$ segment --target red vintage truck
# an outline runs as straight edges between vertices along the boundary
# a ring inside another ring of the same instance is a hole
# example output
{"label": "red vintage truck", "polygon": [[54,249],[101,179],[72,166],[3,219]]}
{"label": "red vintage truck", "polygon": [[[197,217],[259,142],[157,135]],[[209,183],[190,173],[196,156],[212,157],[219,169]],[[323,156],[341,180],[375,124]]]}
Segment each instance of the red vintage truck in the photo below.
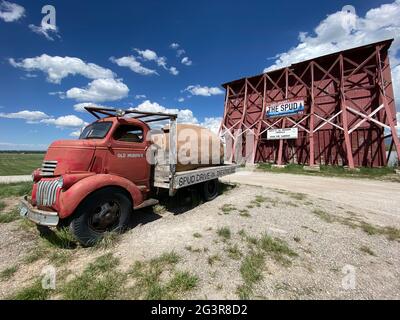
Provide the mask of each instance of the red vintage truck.
{"label": "red vintage truck", "polygon": [[[78,140],[62,140],[53,142],[48,149],[41,168],[33,172],[33,189],[30,197],[26,196],[20,201],[20,214],[40,226],[59,227],[69,227],[79,242],[86,246],[92,245],[101,239],[106,232],[121,231],[126,227],[133,212],[139,209],[157,204],[157,195],[160,189],[168,189],[169,195],[173,196],[180,188],[194,186],[201,192],[205,201],[213,200],[218,194],[218,177],[233,173],[237,168],[236,164],[218,165],[200,168],[188,171],[176,172],[177,147],[176,136],[176,114],[157,113],[106,108],[97,108],[87,107],[86,109],[98,119],[83,130]],[[168,154],[163,156],[167,161],[158,161],[160,149],[152,148],[152,140],[146,139],[150,130],[149,124],[158,121],[169,121],[169,147]],[[148,159],[150,154],[152,161]]]}

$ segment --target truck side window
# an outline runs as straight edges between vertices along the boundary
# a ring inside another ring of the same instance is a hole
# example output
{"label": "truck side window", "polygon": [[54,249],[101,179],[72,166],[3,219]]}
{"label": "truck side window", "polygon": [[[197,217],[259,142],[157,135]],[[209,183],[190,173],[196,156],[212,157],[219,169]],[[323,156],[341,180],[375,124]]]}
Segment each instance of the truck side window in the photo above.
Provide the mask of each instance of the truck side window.
{"label": "truck side window", "polygon": [[125,142],[134,142],[138,143],[143,142],[143,129],[137,126],[127,125],[122,125],[117,128],[117,129],[114,134],[114,140]]}

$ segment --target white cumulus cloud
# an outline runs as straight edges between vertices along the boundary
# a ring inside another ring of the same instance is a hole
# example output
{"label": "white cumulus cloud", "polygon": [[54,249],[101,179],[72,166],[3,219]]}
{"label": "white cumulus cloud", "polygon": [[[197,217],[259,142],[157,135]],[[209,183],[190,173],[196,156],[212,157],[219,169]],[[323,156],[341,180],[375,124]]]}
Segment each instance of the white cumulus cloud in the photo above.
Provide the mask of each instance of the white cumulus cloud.
{"label": "white cumulus cloud", "polygon": [[188,109],[168,108],[165,107],[161,105],[156,102],[152,102],[149,100],[145,100],[145,101],[138,105],[135,109],[140,110],[138,111],[157,112],[175,114],[179,115],[178,116],[178,122],[183,123],[198,123],[198,121],[194,116],[192,111]]}
{"label": "white cumulus cloud", "polygon": [[134,72],[143,75],[158,75],[157,71],[144,66],[141,62],[150,61],[154,62],[157,66],[166,70],[173,75],[178,75],[179,73],[176,67],[169,67],[167,64],[167,58],[159,55],[153,50],[147,49],[143,50],[137,48],[133,49],[137,52],[138,56],[131,55],[118,58],[112,57],[109,59],[113,62],[122,67],[126,67],[130,68]]}
{"label": "white cumulus cloud", "polygon": [[137,94],[136,96],[135,94],[135,99],[145,99],[146,97],[146,95],[144,94]]}
{"label": "white cumulus cloud", "polygon": [[157,53],[154,51],[149,49],[141,50],[136,48],[135,50],[139,55],[142,59],[146,60],[155,61],[158,63],[161,63],[162,66],[165,62],[165,58],[163,57],[158,57]]}
{"label": "white cumulus cloud", "polygon": [[46,119],[41,120],[42,123],[51,124],[56,126],[60,128],[73,128],[82,127],[87,123],[75,115],[67,115],[65,116],[61,116],[56,118],[52,118]]}
{"label": "white cumulus cloud", "polygon": [[3,1],[0,2],[0,19],[4,20],[6,22],[11,22],[16,21],[20,19],[25,15],[25,8],[19,5],[18,4],[3,0]]}
{"label": "white cumulus cloud", "polygon": [[171,43],[170,46],[170,48],[175,49],[177,49],[181,46],[177,43]]}
{"label": "white cumulus cloud", "polygon": [[188,58],[190,57],[184,57],[183,59],[182,57],[181,63],[187,66],[191,66],[192,65],[192,61]]}
{"label": "white cumulus cloud", "polygon": [[187,52],[177,43],[171,43],[170,46],[170,48],[176,51],[176,56],[179,57],[185,54]]}
{"label": "white cumulus cloud", "polygon": [[50,117],[45,113],[41,111],[37,111],[23,110],[24,111],[20,111],[12,113],[0,113],[0,118],[17,119],[21,119],[26,120],[27,123],[35,123],[39,121]]}
{"label": "white cumulus cloud", "polygon": [[139,55],[140,58],[146,61],[153,61],[160,67],[164,68],[164,69],[169,71],[172,75],[177,75],[180,73],[179,72],[176,67],[168,67],[167,62],[167,58],[162,56],[158,56],[158,54],[154,51],[149,49],[141,50],[136,48],[135,50]]}
{"label": "white cumulus cloud", "polygon": [[341,11],[329,15],[316,26],[312,33],[303,32],[299,33],[299,41],[297,45],[286,52],[283,52],[276,55],[274,63],[270,66],[264,69],[264,73],[274,69],[281,68],[300,61],[359,46],[385,39],[394,38],[390,53],[393,82],[397,106],[400,106],[400,63],[397,57],[400,49],[400,0],[399,0],[368,10],[364,17],[349,12]]}
{"label": "white cumulus cloud", "polygon": [[155,112],[167,113],[172,114],[177,114],[178,118],[177,119],[178,123],[192,124],[196,124],[209,129],[215,133],[217,133],[222,119],[221,117],[206,117],[201,123],[194,115],[192,110],[188,109],[168,108],[163,106],[156,102],[151,102],[150,100],[146,100],[140,104],[135,108],[140,111]]}
{"label": "white cumulus cloud", "polygon": [[131,55],[132,56],[126,56],[118,58],[111,57],[110,60],[114,63],[121,67],[127,67],[132,71],[139,74],[144,75],[156,75],[158,74],[156,70],[150,69],[143,66],[140,61],[137,60],[137,58]]}
{"label": "white cumulus cloud", "polygon": [[59,30],[56,25],[46,24],[42,22],[40,26],[37,26],[33,24],[30,24],[29,27],[34,33],[44,36],[47,39],[51,41],[54,41],[54,36],[56,36],[60,39]]}
{"label": "white cumulus cloud", "polygon": [[129,92],[129,88],[119,79],[114,79],[110,78],[108,79],[97,79],[92,81],[87,86],[83,88],[79,88],[75,87],[68,90],[65,94],[66,98],[74,99],[78,101],[91,101],[95,102],[112,101],[118,100],[126,97]]}
{"label": "white cumulus cloud", "polygon": [[189,91],[192,95],[197,96],[206,96],[219,95],[224,93],[220,88],[216,87],[212,87],[196,85],[191,85],[184,89],[184,91]]}
{"label": "white cumulus cloud", "polygon": [[176,76],[177,74],[178,76],[179,72],[176,67],[171,67],[168,69],[171,74]]}
{"label": "white cumulus cloud", "polygon": [[217,134],[221,123],[222,121],[222,117],[206,117],[203,122],[200,123],[200,125],[207,128],[213,132]]}
{"label": "white cumulus cloud", "polygon": [[66,57],[54,56],[50,56],[46,54],[41,54],[43,55],[31,58],[26,58],[19,61],[12,58],[9,59],[10,64],[15,67],[23,69],[27,71],[34,71],[38,70],[47,74],[47,81],[54,83],[60,83],[62,79],[70,75],[80,75],[90,79],[109,78],[113,78],[115,75],[110,69],[104,68],[93,63],[87,63],[79,58],[64,56]]}
{"label": "white cumulus cloud", "polygon": [[70,135],[72,137],[79,137],[81,133],[83,128],[82,129],[78,129],[71,132]]}

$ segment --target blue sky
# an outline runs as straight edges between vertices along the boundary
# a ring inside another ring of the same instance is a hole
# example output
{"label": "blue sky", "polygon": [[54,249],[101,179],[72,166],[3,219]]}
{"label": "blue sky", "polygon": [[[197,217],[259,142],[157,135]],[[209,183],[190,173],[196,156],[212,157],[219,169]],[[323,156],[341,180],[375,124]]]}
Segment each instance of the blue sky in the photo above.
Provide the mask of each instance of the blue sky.
{"label": "blue sky", "polygon": [[[181,118],[186,121],[216,127],[223,113],[224,94],[221,84],[245,76],[257,74],[270,66],[277,67],[301,59],[399,34],[400,1],[301,1],[158,1],[42,1],[0,1],[0,149],[44,149],[52,140],[68,138],[87,122],[94,121],[90,115],[77,111],[80,103],[95,103],[99,105],[154,110],[179,109]],[[56,30],[41,28],[42,6],[52,4],[56,10]],[[343,26],[342,7],[349,4],[356,9],[351,27]],[[397,72],[399,43],[396,38],[392,52],[392,67]],[[394,75],[395,81],[400,80],[400,72]]]}

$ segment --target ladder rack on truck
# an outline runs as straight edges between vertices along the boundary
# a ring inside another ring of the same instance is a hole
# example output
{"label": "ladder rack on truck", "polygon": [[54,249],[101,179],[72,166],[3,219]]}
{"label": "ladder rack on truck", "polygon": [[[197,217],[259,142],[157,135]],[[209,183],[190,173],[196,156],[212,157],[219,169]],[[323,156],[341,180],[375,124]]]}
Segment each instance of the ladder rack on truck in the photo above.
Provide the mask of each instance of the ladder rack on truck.
{"label": "ladder rack on truck", "polygon": [[200,168],[187,171],[176,172],[177,154],[177,114],[162,113],[154,112],[149,112],[132,109],[125,110],[119,109],[108,108],[86,107],[85,109],[97,118],[101,118],[97,113],[109,116],[127,116],[132,117],[149,124],[156,122],[169,121],[169,151],[167,155],[161,150],[155,150],[153,155],[154,165],[154,187],[169,189],[169,195],[173,196],[178,189],[215,179],[235,172],[239,165],[235,164],[227,164]]}

